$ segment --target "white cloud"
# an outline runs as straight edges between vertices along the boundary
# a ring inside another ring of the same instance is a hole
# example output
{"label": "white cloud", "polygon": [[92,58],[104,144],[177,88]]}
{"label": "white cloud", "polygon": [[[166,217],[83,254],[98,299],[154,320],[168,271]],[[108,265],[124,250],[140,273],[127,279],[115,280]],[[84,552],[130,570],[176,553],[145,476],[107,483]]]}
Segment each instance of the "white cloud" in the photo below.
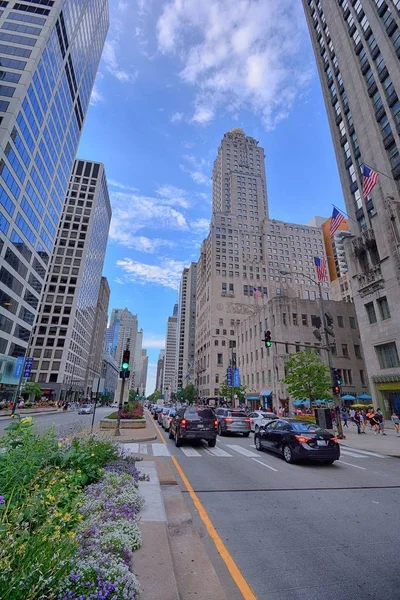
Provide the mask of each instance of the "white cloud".
{"label": "white cloud", "polygon": [[125,283],[121,278],[117,277],[114,279],[115,283],[116,283],[120,285],[124,285]]}
{"label": "white cloud", "polygon": [[90,105],[94,106],[95,105],[105,100],[98,87],[96,80],[91,94],[90,101]]}
{"label": "white cloud", "polygon": [[161,52],[175,54],[182,61],[181,80],[196,87],[196,92],[191,122],[201,125],[206,125],[215,118],[217,110],[222,107],[237,116],[240,109],[249,109],[262,118],[265,128],[270,130],[281,120],[286,118],[296,99],[311,78],[311,68],[304,64],[303,43],[307,37],[301,3],[290,0],[243,0],[236,0],[233,10],[232,0],[203,0],[199,2],[192,0],[171,0],[165,4],[157,25],[158,47]]}
{"label": "white cloud", "polygon": [[189,168],[183,164],[179,164],[181,171],[189,175],[196,184],[201,185],[211,185],[210,176],[209,174],[204,173],[204,170],[208,170],[209,166],[204,159],[198,159],[192,154],[184,154],[183,159],[190,164]]}
{"label": "white cloud", "polygon": [[105,42],[102,58],[106,66],[107,71],[121,82],[125,83],[130,81],[130,83],[134,82],[138,74],[138,70],[131,73],[123,69],[120,65],[117,58],[118,44],[118,39],[112,39]]}
{"label": "white cloud", "polygon": [[197,232],[205,234],[208,234],[210,224],[210,220],[205,218],[198,218],[190,223],[191,229]]}
{"label": "white cloud", "polygon": [[175,112],[171,117],[170,122],[173,123],[180,123],[182,120],[184,116],[184,114],[180,112]]}
{"label": "white cloud", "polygon": [[124,190],[134,191],[138,191],[138,188],[132,187],[133,186],[128,186],[116,180],[112,179],[107,179],[108,184],[109,186]]}
{"label": "white cloud", "polygon": [[200,171],[188,169],[185,165],[181,164],[180,165],[180,169],[185,173],[189,175],[196,184],[203,185],[211,185],[210,179],[211,178]]}
{"label": "white cloud", "polygon": [[[145,334],[143,341],[143,345],[142,343],[143,348],[147,348],[163,349],[165,346],[165,338],[160,337],[160,336],[149,334]],[[149,363],[149,366],[157,367],[157,363]]]}
{"label": "white cloud", "polygon": [[155,265],[138,262],[129,258],[122,260],[118,260],[116,265],[124,271],[126,280],[136,284],[153,284],[178,290],[182,272],[187,263],[167,258],[161,258],[160,263]]}
{"label": "white cloud", "polygon": [[157,252],[160,248],[167,247],[173,247],[177,244],[169,240],[160,238],[151,238],[144,236],[139,236],[134,234],[129,231],[119,231],[117,235],[113,229],[113,236],[110,235],[111,239],[126,247],[142,252],[151,254]]}
{"label": "white cloud", "polygon": [[156,193],[160,198],[164,205],[178,206],[182,208],[189,208],[190,203],[186,196],[187,196],[186,192],[183,190],[167,184],[163,184],[156,189]]}

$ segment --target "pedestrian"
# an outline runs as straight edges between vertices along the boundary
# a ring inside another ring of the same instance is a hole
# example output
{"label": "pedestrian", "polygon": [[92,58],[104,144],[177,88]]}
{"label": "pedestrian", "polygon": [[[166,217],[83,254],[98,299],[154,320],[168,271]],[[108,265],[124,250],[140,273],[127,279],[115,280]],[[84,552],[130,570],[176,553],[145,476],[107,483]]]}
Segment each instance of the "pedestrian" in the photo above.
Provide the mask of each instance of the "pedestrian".
{"label": "pedestrian", "polygon": [[361,432],[362,434],[366,434],[365,430],[367,421],[367,416],[365,410],[361,410],[360,413],[360,418]]}
{"label": "pedestrian", "polygon": [[356,411],[352,408],[350,410],[350,418],[353,423],[355,423],[355,422],[354,418],[355,414]]}
{"label": "pedestrian", "polygon": [[394,409],[393,410],[391,420],[394,426],[396,433],[397,437],[400,437],[400,419]]}
{"label": "pedestrian", "polygon": [[348,428],[348,417],[347,410],[343,408],[341,414],[344,426]]}
{"label": "pedestrian", "polygon": [[360,423],[361,422],[360,417],[360,412],[357,410],[354,415],[353,418],[353,420],[357,427],[357,433],[360,434],[361,434]]}
{"label": "pedestrian", "polygon": [[381,434],[381,424],[383,421],[383,417],[379,408],[378,408],[373,416],[371,420],[374,428],[375,435],[377,435]]}

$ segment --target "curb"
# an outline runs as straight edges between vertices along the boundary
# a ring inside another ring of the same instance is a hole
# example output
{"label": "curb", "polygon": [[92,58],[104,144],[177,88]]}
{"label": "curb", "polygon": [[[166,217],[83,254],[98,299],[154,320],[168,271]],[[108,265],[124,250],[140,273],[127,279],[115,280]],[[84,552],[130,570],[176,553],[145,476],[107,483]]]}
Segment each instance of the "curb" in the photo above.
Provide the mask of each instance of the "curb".
{"label": "curb", "polygon": [[[153,437],[139,438],[134,438],[127,440],[115,440],[122,444],[129,443],[143,443],[153,441],[157,439],[157,436],[151,436]],[[117,436],[111,436],[114,438]]]}
{"label": "curb", "polygon": [[[55,410],[39,412],[35,411],[25,412],[21,414],[18,412],[15,413],[15,416],[19,416],[22,418],[25,416],[34,416],[47,415],[56,413],[61,412],[56,409]],[[10,414],[8,415],[0,415],[0,420],[13,419],[12,415]]]}

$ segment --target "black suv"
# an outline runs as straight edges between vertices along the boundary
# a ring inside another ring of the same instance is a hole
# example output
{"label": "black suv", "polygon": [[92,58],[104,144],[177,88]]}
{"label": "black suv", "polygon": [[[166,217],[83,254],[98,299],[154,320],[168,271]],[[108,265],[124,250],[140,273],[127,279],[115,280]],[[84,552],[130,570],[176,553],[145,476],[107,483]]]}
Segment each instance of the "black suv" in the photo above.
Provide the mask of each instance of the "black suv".
{"label": "black suv", "polygon": [[169,432],[169,438],[174,439],[177,447],[181,446],[183,440],[196,440],[203,439],[208,442],[209,447],[215,447],[216,443],[218,423],[214,413],[210,408],[204,407],[190,407],[178,409],[175,417],[171,422]]}

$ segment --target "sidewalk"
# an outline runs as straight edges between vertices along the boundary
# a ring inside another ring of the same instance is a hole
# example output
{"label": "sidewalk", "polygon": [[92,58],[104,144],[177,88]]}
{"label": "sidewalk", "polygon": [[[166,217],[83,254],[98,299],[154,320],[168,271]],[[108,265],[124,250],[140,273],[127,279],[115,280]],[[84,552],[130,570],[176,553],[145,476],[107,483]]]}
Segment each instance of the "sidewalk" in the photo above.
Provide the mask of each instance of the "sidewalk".
{"label": "sidewalk", "polygon": [[397,437],[394,429],[385,429],[386,435],[375,435],[373,431],[370,430],[369,425],[367,425],[365,434],[357,434],[357,427],[349,421],[349,426],[343,428],[346,439],[339,442],[341,445],[357,449],[369,451],[387,455],[387,456],[400,457],[400,437]]}
{"label": "sidewalk", "polygon": [[158,432],[151,417],[146,413],[146,427],[142,429],[120,429],[121,436],[115,436],[115,429],[101,429],[98,422],[92,430],[102,437],[111,439],[119,443],[143,443],[156,440],[158,436]]}

